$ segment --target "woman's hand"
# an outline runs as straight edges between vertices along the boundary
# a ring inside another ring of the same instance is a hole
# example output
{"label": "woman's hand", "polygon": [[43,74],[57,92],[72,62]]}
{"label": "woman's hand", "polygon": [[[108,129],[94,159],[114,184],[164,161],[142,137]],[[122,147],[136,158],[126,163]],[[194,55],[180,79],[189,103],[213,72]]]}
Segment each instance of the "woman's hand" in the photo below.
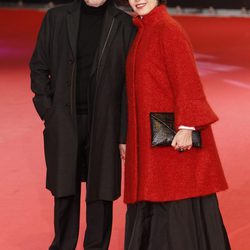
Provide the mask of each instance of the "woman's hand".
{"label": "woman's hand", "polygon": [[122,160],[125,160],[126,152],[126,144],[119,144],[120,156]]}
{"label": "woman's hand", "polygon": [[172,142],[172,147],[174,147],[176,151],[177,150],[181,152],[185,151],[186,150],[190,150],[192,147],[192,130],[186,129],[180,129],[176,134]]}

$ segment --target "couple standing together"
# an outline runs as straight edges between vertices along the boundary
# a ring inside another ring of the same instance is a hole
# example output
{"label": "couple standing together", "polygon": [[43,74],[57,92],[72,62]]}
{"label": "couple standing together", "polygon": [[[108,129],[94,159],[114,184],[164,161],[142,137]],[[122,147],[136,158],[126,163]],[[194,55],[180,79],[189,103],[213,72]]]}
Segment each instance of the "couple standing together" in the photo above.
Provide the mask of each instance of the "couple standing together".
{"label": "couple standing together", "polygon": [[[127,204],[125,239],[125,250],[229,250],[230,246],[217,201],[216,192],[225,190],[227,186],[210,126],[218,118],[207,103],[197,71],[190,43],[181,27],[169,16],[164,2],[153,0],[129,0],[129,4],[137,15],[133,18],[117,8],[111,0],[77,0],[70,4],[49,10],[42,23],[37,42],[30,64],[31,72],[31,87],[35,95],[33,99],[37,112],[45,123],[44,136],[45,154],[47,169],[46,187],[51,191],[54,197],[54,224],[55,236],[49,250],[74,250],[78,241],[80,208],[81,182],[86,182],[86,220],[87,224],[84,241],[84,250],[108,250],[112,228],[113,201],[119,198],[121,185],[121,159],[125,160],[125,190],[124,199]],[[153,147],[151,143],[152,131],[150,120],[150,112],[174,113],[176,133],[170,146]],[[201,131],[202,148],[192,148],[192,135],[194,130]]]}

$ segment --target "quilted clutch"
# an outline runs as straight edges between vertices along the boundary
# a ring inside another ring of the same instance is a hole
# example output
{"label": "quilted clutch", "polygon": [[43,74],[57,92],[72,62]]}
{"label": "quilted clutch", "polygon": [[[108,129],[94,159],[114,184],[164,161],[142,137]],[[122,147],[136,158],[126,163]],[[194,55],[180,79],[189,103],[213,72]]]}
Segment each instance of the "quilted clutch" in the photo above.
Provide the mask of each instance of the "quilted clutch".
{"label": "quilted clutch", "polygon": [[[176,133],[174,129],[174,113],[164,113],[152,112],[150,113],[151,133],[151,142],[152,146],[171,146],[171,144]],[[192,143],[193,147],[195,147],[199,148],[202,146],[201,143],[201,136],[200,131],[193,131],[192,134]]]}

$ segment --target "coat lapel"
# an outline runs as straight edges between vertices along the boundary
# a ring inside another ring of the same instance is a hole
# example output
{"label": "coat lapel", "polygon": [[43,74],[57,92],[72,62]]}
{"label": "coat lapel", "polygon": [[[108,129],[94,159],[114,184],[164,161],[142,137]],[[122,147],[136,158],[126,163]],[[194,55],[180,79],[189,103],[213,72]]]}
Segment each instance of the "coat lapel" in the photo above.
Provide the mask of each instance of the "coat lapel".
{"label": "coat lapel", "polygon": [[[100,75],[103,68],[102,66],[105,60],[106,60],[105,53],[110,46],[114,36],[116,32],[119,25],[118,26],[119,23],[115,17],[115,16],[119,14],[119,10],[113,5],[115,4],[110,3],[107,10],[104,18],[104,22],[101,36],[99,45],[95,55],[95,58],[93,63],[91,72],[91,76],[95,73],[99,73],[97,77]],[[96,72],[97,70],[99,68],[98,72]]]}
{"label": "coat lapel", "polygon": [[67,20],[68,34],[71,48],[73,56],[76,59],[77,42],[79,25],[80,14],[80,10],[81,0],[76,0],[70,7],[70,8],[68,11]]}
{"label": "coat lapel", "polygon": [[[91,71],[91,77],[96,71],[98,67],[99,69],[98,75],[100,75],[103,67],[101,67],[106,59],[104,54],[107,49],[110,45],[119,25],[119,24],[115,16],[119,14],[119,10],[115,7],[113,3],[110,3],[107,10],[104,18],[104,22],[101,36],[99,45],[95,55]],[[73,4],[70,7],[68,11],[67,20],[68,34],[71,48],[73,56],[76,60],[77,47],[77,43],[79,27],[81,2],[83,0],[75,0]]]}

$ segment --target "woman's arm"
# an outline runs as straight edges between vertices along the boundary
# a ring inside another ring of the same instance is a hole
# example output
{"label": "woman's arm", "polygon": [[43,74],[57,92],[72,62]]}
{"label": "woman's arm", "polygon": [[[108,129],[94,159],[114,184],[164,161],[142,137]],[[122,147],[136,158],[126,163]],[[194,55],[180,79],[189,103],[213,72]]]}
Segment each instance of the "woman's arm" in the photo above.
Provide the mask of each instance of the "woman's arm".
{"label": "woman's arm", "polygon": [[182,125],[191,127],[200,128],[211,124],[218,120],[218,118],[209,105],[206,99],[204,92],[197,69],[193,53],[192,47],[187,36],[179,24],[178,24],[173,21],[168,28],[164,29],[162,33],[164,37],[162,38],[163,43],[164,57],[167,73],[173,92],[175,103],[175,125],[177,129]]}

